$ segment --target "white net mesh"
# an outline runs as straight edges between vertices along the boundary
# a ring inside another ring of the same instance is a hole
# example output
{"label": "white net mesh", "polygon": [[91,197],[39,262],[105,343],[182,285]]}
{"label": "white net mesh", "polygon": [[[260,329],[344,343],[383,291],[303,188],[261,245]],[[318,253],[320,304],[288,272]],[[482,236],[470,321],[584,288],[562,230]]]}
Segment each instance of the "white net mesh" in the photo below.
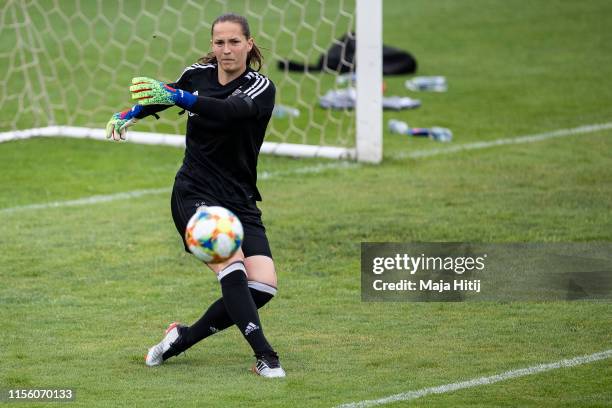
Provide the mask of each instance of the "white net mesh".
{"label": "white net mesh", "polygon": [[[118,1],[86,0],[5,0],[0,7],[0,65],[4,68],[0,80],[0,132],[54,125],[80,126],[92,128],[103,128],[111,114],[132,105],[128,89],[131,77],[143,75],[170,82],[175,80],[185,66],[190,65],[209,51],[211,22],[221,13],[234,12],[248,17],[252,34],[264,55],[263,73],[269,76],[277,86],[277,105],[289,106],[299,110],[299,116],[274,117],[268,129],[267,141],[342,146],[353,146],[355,142],[355,118],[352,110],[327,110],[319,107],[319,97],[336,86],[337,71],[296,73],[277,68],[277,60],[291,59],[306,64],[314,64],[330,46],[345,34],[354,30],[354,1],[292,0],[211,1],[133,0]],[[177,108],[163,113],[160,121],[150,119],[139,122],[136,130],[183,134],[186,119],[176,117]]]}

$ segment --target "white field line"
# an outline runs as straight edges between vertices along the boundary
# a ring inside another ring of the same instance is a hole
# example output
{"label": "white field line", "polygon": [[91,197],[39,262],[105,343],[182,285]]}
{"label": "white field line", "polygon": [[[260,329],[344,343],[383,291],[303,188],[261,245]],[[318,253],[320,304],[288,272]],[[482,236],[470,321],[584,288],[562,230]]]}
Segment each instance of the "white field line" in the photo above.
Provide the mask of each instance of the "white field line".
{"label": "white field line", "polygon": [[[25,205],[0,209],[0,214],[14,213],[19,211],[45,209],[75,206],[90,205],[128,199],[136,198],[144,196],[168,193],[172,190],[168,187],[162,188],[137,190],[106,195],[96,195],[73,200],[57,201],[45,203]],[[298,175],[303,174],[315,174],[330,170],[359,167],[358,163],[340,161],[336,162],[321,164],[282,171],[274,172],[269,172],[265,171],[259,174],[259,180],[268,180],[284,176]]]}
{"label": "white field line", "polygon": [[96,195],[73,200],[57,201],[52,202],[19,206],[0,209],[0,214],[7,213],[12,213],[20,211],[31,210],[46,209],[62,207],[89,205],[109,202],[119,200],[135,198],[144,196],[171,192],[169,188],[160,188],[158,189],[144,189],[106,195]]}
{"label": "white field line", "polygon": [[481,386],[521,377],[540,373],[561,368],[572,367],[590,363],[601,360],[607,359],[612,357],[612,348],[605,351],[558,361],[553,363],[542,364],[520,369],[513,370],[492,376],[476,378],[471,380],[454,383],[391,395],[380,399],[368,400],[339,405],[335,408],[361,408],[372,407],[400,401],[409,401],[433,394],[441,394],[463,389]]}
{"label": "white field line", "polygon": [[464,151],[480,149],[498,146],[513,144],[533,143],[554,138],[597,132],[603,130],[612,129],[612,122],[607,123],[586,125],[568,129],[563,129],[537,134],[515,137],[499,139],[488,141],[462,144],[434,149],[430,149],[404,152],[402,152],[390,156],[396,159],[410,158],[415,159],[447,154],[450,154]]}

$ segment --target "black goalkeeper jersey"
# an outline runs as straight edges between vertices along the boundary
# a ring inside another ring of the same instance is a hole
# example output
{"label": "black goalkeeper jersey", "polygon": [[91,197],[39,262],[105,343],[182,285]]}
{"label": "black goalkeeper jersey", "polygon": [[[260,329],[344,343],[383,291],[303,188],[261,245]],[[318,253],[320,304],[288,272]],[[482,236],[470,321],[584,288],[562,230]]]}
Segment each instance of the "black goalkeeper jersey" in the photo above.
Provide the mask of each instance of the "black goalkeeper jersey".
{"label": "black goalkeeper jersey", "polygon": [[[185,69],[178,80],[170,86],[190,92],[198,96],[197,102],[189,109],[187,125],[185,158],[177,176],[189,179],[197,189],[221,199],[236,201],[261,201],[261,196],[256,186],[257,176],[257,159],[274,106],[275,94],[275,86],[268,78],[249,68],[242,75],[225,85],[221,85],[218,81],[217,64],[194,64]],[[145,116],[165,108],[158,105],[153,105],[144,110],[141,116]]]}

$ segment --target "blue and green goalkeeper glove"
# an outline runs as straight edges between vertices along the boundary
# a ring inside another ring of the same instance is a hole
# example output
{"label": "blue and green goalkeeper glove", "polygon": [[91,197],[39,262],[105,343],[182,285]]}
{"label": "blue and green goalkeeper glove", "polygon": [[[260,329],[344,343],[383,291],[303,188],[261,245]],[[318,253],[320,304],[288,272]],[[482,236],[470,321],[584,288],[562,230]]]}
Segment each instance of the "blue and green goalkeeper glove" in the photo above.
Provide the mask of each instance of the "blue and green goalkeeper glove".
{"label": "blue and green goalkeeper glove", "polygon": [[144,109],[139,105],[132,106],[132,108],[113,114],[106,126],[106,138],[116,140],[114,141],[126,140],[127,128],[134,125],[139,120],[135,117]]}
{"label": "blue and green goalkeeper glove", "polygon": [[151,105],[155,104],[164,105],[176,105],[184,109],[190,109],[197,100],[197,96],[183,90],[173,88],[157,80],[145,77],[137,77],[132,79],[132,86],[129,87],[132,94],[132,99],[138,100],[138,105]]}

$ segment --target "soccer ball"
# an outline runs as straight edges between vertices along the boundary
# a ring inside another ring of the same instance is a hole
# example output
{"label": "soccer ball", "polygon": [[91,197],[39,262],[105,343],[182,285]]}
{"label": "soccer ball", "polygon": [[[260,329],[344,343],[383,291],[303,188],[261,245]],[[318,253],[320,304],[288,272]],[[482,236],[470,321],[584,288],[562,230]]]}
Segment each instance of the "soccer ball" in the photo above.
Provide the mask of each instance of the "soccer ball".
{"label": "soccer ball", "polygon": [[199,208],[189,221],[186,228],[185,237],[189,250],[199,259],[207,263],[220,263],[230,258],[240,247],[244,236],[242,224],[236,215],[225,208],[218,206],[204,206]]}

